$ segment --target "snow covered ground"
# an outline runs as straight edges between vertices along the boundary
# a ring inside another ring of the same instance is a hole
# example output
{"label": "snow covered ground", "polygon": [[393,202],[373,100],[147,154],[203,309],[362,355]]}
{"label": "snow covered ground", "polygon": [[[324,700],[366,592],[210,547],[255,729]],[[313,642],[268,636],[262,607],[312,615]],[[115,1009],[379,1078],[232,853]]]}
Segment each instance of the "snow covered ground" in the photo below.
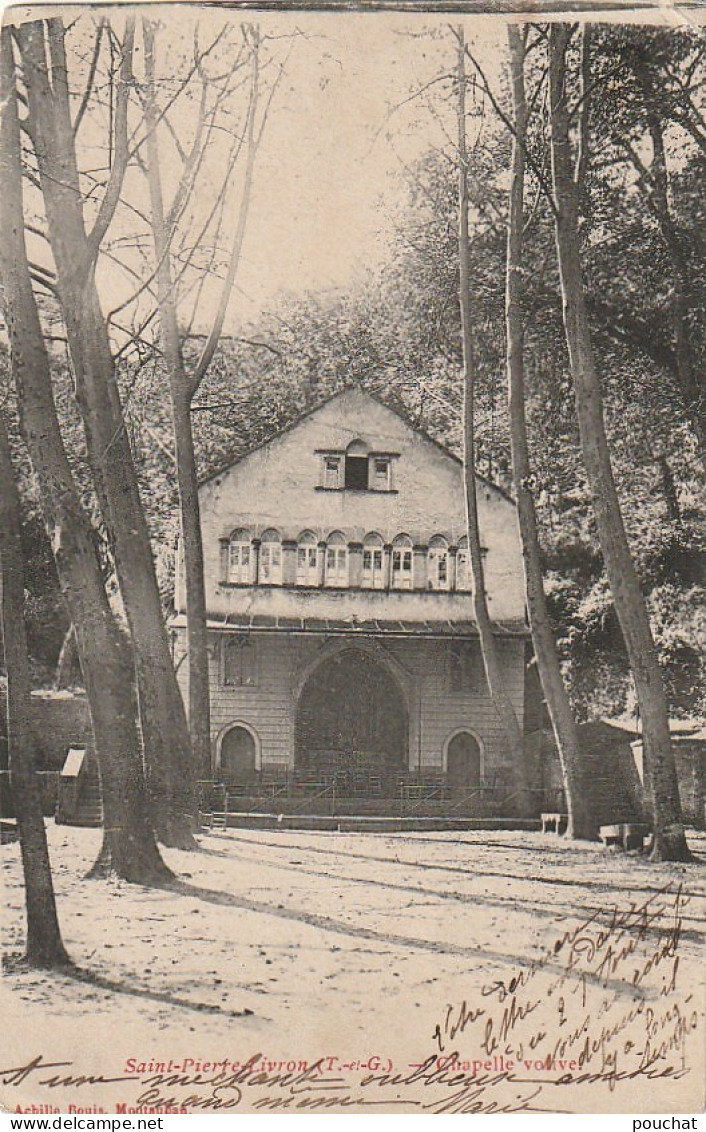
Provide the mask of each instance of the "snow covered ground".
{"label": "snow covered ground", "polygon": [[[4,980],[6,1029],[0,1086],[3,1107],[68,1110],[318,1111],[480,1112],[499,1110],[697,1112],[703,1107],[704,999],[700,922],[703,913],[705,836],[691,836],[700,864],[656,866],[637,856],[536,833],[488,832],[395,835],[235,831],[202,835],[200,853],[165,852],[182,885],[175,891],[82,879],[100,847],[100,831],[48,826],[63,938],[83,977],[33,972],[11,965]],[[2,847],[5,876],[4,952],[21,952],[24,931],[19,846]]]}

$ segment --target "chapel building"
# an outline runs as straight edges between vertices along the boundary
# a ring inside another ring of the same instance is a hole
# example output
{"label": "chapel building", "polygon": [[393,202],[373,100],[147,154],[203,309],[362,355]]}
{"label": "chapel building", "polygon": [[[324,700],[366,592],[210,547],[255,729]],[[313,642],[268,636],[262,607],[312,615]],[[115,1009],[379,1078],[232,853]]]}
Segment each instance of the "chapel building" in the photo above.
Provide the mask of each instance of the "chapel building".
{"label": "chapel building", "polygon": [[[321,404],[277,436],[208,477],[199,487],[210,645],[212,764],[203,774],[244,793],[270,788],[285,798],[336,792],[339,801],[412,797],[436,797],[450,811],[515,812],[518,781],[508,744],[488,693],[472,608],[462,465],[458,458],[372,395],[352,387]],[[487,595],[506,681],[519,721],[524,720],[528,635],[525,613],[521,554],[514,503],[500,488],[478,477],[478,503]],[[178,566],[172,631],[178,676],[186,696],[186,608],[182,565]]]}

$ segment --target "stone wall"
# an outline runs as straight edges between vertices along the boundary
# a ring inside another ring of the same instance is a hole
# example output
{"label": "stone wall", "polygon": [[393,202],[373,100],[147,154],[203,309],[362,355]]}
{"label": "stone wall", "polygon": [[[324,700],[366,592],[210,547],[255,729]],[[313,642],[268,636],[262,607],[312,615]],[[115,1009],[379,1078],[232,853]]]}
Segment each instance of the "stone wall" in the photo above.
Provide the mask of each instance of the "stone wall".
{"label": "stone wall", "polygon": [[[69,747],[93,747],[93,740],[87,699],[84,692],[42,690],[32,691],[32,706],[34,727],[37,744],[38,771],[60,771]],[[0,766],[7,768],[6,708],[5,703],[6,688],[0,684]]]}
{"label": "stone wall", "polygon": [[[706,828],[706,731],[698,724],[692,725],[690,734],[689,724],[679,721],[673,721],[671,725],[673,750],[675,759],[681,805],[685,822],[698,828]],[[644,781],[642,740],[638,740],[631,745],[639,780]]]}

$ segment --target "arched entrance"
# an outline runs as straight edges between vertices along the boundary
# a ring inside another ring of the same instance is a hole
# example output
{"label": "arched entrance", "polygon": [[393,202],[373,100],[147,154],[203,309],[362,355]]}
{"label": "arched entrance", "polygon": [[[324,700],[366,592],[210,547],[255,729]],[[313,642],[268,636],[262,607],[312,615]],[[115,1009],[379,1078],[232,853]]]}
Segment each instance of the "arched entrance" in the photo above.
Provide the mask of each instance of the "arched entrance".
{"label": "arched entrance", "polygon": [[296,766],[324,776],[333,772],[345,788],[347,776],[376,776],[383,789],[392,783],[394,776],[406,767],[408,755],[408,727],[406,706],[401,690],[386,664],[377,657],[361,649],[349,648],[336,653],[323,660],[309,676],[300,694],[296,718]]}
{"label": "arched entrance", "polygon": [[219,769],[221,779],[226,782],[239,785],[247,785],[255,781],[256,775],[257,750],[254,737],[250,730],[242,725],[233,725],[222,737],[220,747]]}
{"label": "arched entrance", "polygon": [[479,743],[473,734],[467,731],[461,731],[453,736],[448,743],[447,750],[447,780],[450,787],[462,790],[472,790],[480,786],[481,774],[481,752]]}

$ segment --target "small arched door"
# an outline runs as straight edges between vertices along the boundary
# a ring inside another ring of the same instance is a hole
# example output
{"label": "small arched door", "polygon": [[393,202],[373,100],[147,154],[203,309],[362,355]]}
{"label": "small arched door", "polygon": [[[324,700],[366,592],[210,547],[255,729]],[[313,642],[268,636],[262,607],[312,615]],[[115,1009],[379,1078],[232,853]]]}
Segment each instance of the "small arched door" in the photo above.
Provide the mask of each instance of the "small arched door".
{"label": "small arched door", "polygon": [[449,785],[455,788],[467,790],[472,790],[480,786],[481,770],[481,753],[478,741],[470,732],[462,731],[453,737],[448,744],[447,753],[447,774]]}
{"label": "small arched door", "polygon": [[220,750],[220,775],[223,780],[230,783],[241,785],[246,785],[254,781],[256,774],[256,746],[253,736],[245,727],[236,725],[229,730],[223,737]]}

